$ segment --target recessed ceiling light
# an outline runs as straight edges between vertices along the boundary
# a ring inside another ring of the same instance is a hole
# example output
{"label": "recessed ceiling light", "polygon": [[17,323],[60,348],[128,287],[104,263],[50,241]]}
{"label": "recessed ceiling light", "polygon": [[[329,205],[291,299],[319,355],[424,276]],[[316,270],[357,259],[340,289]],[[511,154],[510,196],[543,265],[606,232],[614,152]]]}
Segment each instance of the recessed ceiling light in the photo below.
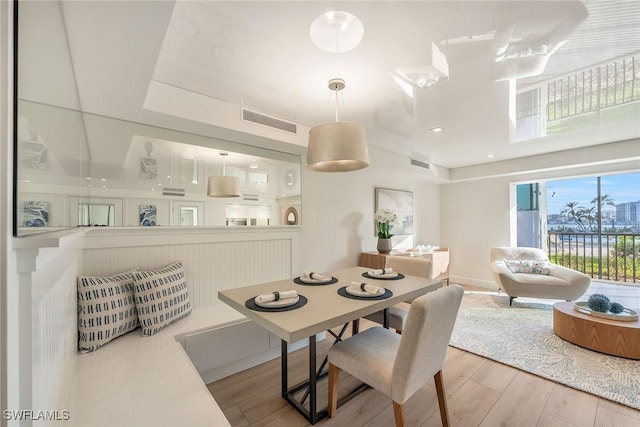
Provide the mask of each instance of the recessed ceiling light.
{"label": "recessed ceiling light", "polygon": [[102,185],[102,188],[107,188],[107,186],[106,185]]}
{"label": "recessed ceiling light", "polygon": [[88,187],[92,187],[92,184],[88,184]]}
{"label": "recessed ceiling light", "polygon": [[254,164],[253,164],[248,167],[251,169],[258,169],[258,166]]}
{"label": "recessed ceiling light", "polygon": [[101,181],[104,182],[107,180],[105,178],[101,178]]}
{"label": "recessed ceiling light", "polygon": [[493,158],[496,156],[493,154],[489,154],[488,153],[487,158]]}
{"label": "recessed ceiling light", "polygon": [[166,178],[171,179],[171,175],[167,175]]}
{"label": "recessed ceiling light", "polygon": [[87,180],[91,180],[92,178],[88,176],[84,178]]}
{"label": "recessed ceiling light", "polygon": [[435,128],[431,128],[430,130],[437,133],[440,132],[444,131],[444,128],[442,127],[433,127]]}
{"label": "recessed ceiling light", "polygon": [[162,183],[157,183],[157,186],[162,186]]}
{"label": "recessed ceiling light", "polygon": [[310,27],[310,38],[317,47],[324,51],[332,53],[343,53],[351,50],[357,47],[363,39],[364,31],[364,27],[361,21],[354,15],[348,12],[342,11],[329,11],[317,17],[312,23]]}

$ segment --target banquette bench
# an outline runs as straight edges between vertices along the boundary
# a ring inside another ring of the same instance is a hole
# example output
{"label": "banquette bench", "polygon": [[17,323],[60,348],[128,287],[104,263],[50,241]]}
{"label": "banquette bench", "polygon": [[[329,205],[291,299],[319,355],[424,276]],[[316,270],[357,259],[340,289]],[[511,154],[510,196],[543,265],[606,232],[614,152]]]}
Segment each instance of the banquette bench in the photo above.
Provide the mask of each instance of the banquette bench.
{"label": "banquette bench", "polygon": [[185,350],[186,341],[190,335],[243,324],[248,321],[242,315],[224,304],[196,309],[188,316],[169,325],[150,337],[142,336],[139,329],[113,340],[96,351],[75,357],[66,389],[67,396],[60,396],[60,401],[69,409],[69,418],[65,424],[76,426],[224,426],[230,425],[209,391]]}
{"label": "banquette bench", "polygon": [[57,399],[68,412],[67,425],[90,426],[229,426],[228,422],[204,384],[275,357],[281,342],[264,329],[225,304],[219,304],[193,309],[182,262],[178,261],[167,266],[152,270],[135,269],[110,276],[78,276],[78,354],[69,359],[66,371],[71,373],[65,380],[62,395]]}

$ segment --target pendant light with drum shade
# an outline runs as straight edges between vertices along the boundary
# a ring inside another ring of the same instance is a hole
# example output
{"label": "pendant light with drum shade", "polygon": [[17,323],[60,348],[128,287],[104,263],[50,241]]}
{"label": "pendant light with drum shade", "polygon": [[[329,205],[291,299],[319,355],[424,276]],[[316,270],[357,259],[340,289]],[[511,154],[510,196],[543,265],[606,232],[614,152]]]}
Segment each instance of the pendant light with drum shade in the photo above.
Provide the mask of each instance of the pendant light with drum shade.
{"label": "pendant light with drum shade", "polygon": [[239,179],[234,176],[226,176],[226,158],[229,154],[225,152],[219,152],[223,159],[223,167],[221,176],[210,176],[208,179],[208,183],[207,196],[219,198],[228,198],[239,197],[241,196],[240,192]]}
{"label": "pendant light with drum shade", "polygon": [[362,169],[370,165],[364,128],[361,124],[356,123],[339,121],[338,110],[338,92],[345,88],[345,80],[336,78],[329,81],[329,89],[336,92],[336,108],[335,121],[316,126],[310,129],[309,136],[306,165],[308,169],[320,172],[344,172]]}

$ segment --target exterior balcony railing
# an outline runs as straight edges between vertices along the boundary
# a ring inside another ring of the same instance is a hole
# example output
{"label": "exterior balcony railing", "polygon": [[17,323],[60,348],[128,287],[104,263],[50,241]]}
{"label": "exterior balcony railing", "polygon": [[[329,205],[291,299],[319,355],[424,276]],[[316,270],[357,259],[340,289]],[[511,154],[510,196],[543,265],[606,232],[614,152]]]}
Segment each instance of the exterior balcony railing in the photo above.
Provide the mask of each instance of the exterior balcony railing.
{"label": "exterior balcony railing", "polygon": [[558,232],[550,231],[547,240],[547,248],[550,261],[555,264],[565,266],[582,272],[594,278],[614,281],[640,284],[640,234],[622,233],[605,233],[601,234],[586,232]]}

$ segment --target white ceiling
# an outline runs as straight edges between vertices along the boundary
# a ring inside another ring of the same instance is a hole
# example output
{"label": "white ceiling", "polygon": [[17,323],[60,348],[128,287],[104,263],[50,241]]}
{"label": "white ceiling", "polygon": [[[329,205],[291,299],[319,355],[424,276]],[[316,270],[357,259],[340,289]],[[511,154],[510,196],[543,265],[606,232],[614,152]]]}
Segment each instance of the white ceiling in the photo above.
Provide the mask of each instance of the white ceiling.
{"label": "white ceiling", "polygon": [[[253,108],[263,113],[308,126],[334,119],[327,82],[331,77],[345,78],[347,85],[340,104],[341,119],[365,123],[371,145],[391,151],[428,158],[432,163],[451,168],[639,137],[640,122],[621,128],[591,131],[576,138],[557,138],[531,143],[509,143],[511,130],[508,115],[509,81],[493,81],[492,59],[495,55],[495,39],[514,24],[529,32],[516,35],[523,40],[545,39],[561,25],[570,27],[567,41],[550,58],[541,76],[522,78],[519,85],[556,76],[640,50],[640,1],[591,0],[584,3],[590,15],[582,22],[576,2],[554,1],[543,2],[425,1],[361,2],[181,1],[136,2],[122,1],[63,2],[62,8],[81,107],[89,112],[136,121],[148,122],[198,133],[213,134],[215,128],[194,120],[184,120],[142,109],[151,80],[229,103]],[[349,53],[337,54],[322,52],[309,39],[309,27],[314,18],[330,9],[345,10],[357,15],[364,24],[365,34],[361,45]],[[450,80],[417,92],[414,101],[404,95],[393,83],[389,74],[396,68],[429,63],[427,46],[433,41],[440,42],[449,62]],[[445,131],[437,135],[428,130],[434,126],[445,126]],[[478,40],[460,41],[467,36],[480,36]]]}

